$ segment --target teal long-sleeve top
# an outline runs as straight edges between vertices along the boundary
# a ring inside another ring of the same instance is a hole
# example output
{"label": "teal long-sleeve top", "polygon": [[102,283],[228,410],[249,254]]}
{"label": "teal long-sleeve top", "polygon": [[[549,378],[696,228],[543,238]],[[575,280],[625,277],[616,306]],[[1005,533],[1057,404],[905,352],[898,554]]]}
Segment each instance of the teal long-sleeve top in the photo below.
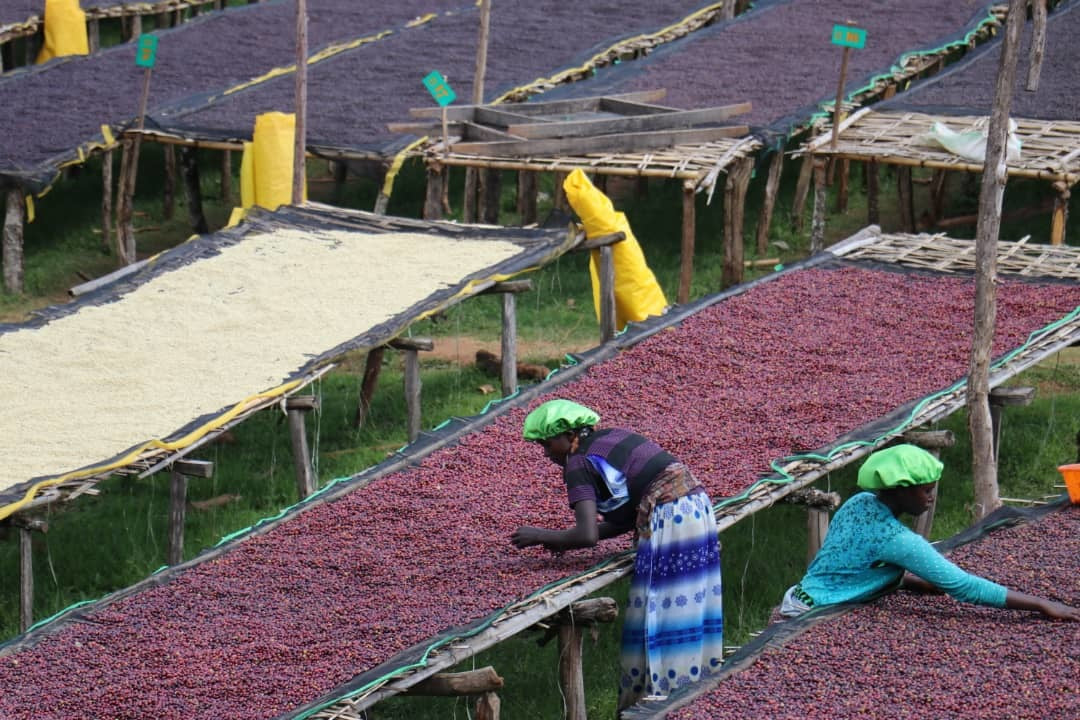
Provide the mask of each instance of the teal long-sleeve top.
{"label": "teal long-sleeve top", "polygon": [[849,499],[835,514],[823,544],[800,583],[802,590],[812,598],[815,606],[864,600],[898,584],[905,570],[931,583],[959,601],[1004,608],[1007,588],[966,572],[948,560],[925,539],[902,524],[872,492],[860,492]]}

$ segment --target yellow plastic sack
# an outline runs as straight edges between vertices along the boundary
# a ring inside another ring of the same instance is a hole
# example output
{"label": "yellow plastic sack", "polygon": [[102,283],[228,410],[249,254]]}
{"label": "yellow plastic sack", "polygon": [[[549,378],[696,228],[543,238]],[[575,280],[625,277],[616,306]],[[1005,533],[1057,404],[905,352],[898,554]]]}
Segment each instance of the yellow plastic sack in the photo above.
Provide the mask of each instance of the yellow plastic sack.
{"label": "yellow plastic sack", "polygon": [[[586,236],[590,238],[617,232],[624,232],[627,239],[614,245],[612,254],[615,274],[616,329],[622,330],[627,322],[643,320],[649,316],[662,314],[668,305],[661,287],[646,262],[642,249],[633,234],[624,213],[615,211],[611,200],[596,188],[579,168],[566,177],[563,186],[568,201],[584,225]],[[600,286],[598,274],[599,250],[591,252],[590,265],[594,304],[598,319],[600,312]]]}
{"label": "yellow plastic sack", "polygon": [[36,64],[41,64],[53,58],[70,55],[88,55],[89,49],[85,12],[79,7],[79,0],[45,0],[44,17],[44,41],[36,60]]}
{"label": "yellow plastic sack", "polygon": [[[256,117],[250,153],[246,143],[241,165],[241,199],[245,208],[255,205],[272,210],[282,205],[290,204],[292,200],[293,164],[295,136],[295,115],[278,112],[269,112]],[[247,197],[244,193],[246,172],[250,172],[251,191]],[[307,198],[306,178],[302,197]],[[245,163],[250,163],[250,171],[245,170]]]}

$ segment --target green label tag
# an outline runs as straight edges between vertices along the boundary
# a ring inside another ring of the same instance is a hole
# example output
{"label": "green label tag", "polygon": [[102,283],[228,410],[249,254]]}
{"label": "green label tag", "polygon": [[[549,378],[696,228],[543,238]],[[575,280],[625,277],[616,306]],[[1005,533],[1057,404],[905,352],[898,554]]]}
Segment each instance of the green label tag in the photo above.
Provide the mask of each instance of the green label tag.
{"label": "green label tag", "polygon": [[135,61],[137,66],[147,68],[152,68],[155,64],[158,41],[158,37],[154,35],[144,34],[139,36],[138,41]]}
{"label": "green label tag", "polygon": [[859,49],[865,47],[867,32],[862,29],[848,26],[838,25],[834,25],[832,32],[831,39],[832,44]]}
{"label": "green label tag", "polygon": [[445,106],[450,104],[456,99],[456,95],[447,83],[445,78],[437,71],[433,71],[423,78],[423,83],[440,106]]}

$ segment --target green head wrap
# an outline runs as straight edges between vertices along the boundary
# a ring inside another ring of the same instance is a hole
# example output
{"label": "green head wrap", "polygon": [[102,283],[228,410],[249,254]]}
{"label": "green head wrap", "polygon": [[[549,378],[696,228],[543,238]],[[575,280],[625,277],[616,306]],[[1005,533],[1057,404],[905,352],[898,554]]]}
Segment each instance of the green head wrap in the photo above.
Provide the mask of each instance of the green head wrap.
{"label": "green head wrap", "polygon": [[523,437],[527,440],[537,441],[548,439],[567,431],[598,424],[600,416],[590,409],[577,403],[563,399],[556,399],[545,402],[529,413],[524,422]]}
{"label": "green head wrap", "polygon": [[857,485],[865,490],[874,490],[934,483],[938,481],[942,473],[943,464],[926,450],[910,444],[901,444],[873,453],[859,469]]}

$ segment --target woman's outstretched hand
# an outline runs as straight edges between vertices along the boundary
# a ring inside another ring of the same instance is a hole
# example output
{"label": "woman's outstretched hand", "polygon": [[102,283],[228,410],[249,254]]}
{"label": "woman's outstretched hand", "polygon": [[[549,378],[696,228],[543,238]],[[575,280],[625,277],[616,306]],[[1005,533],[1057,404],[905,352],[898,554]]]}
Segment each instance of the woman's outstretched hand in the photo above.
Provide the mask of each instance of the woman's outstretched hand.
{"label": "woman's outstretched hand", "polygon": [[511,535],[510,542],[518,549],[522,549],[544,543],[541,537],[544,532],[541,528],[526,526],[521,526]]}

